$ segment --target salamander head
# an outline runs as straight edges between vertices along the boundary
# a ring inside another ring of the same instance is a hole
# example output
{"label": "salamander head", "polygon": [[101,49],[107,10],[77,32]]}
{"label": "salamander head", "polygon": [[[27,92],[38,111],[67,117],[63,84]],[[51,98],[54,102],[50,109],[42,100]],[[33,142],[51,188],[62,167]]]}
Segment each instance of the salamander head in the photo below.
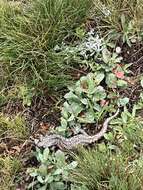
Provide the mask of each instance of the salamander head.
{"label": "salamander head", "polygon": [[49,147],[54,146],[56,145],[58,140],[57,135],[48,135],[40,137],[40,139],[39,140],[35,139],[35,142],[36,146],[45,148]]}

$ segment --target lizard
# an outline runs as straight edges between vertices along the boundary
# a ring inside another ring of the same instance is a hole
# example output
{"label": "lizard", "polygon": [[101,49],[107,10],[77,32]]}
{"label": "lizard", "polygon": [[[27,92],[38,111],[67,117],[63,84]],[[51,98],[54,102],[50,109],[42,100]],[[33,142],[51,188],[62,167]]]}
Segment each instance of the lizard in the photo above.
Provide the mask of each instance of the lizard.
{"label": "lizard", "polygon": [[70,150],[75,148],[79,145],[86,145],[91,144],[95,142],[96,142],[103,137],[107,130],[109,122],[119,114],[119,109],[118,109],[115,114],[105,120],[101,129],[97,134],[91,136],[87,134],[79,134],[75,136],[68,138],[66,138],[60,135],[56,134],[47,135],[41,138],[36,144],[38,147],[49,148],[47,147],[57,146],[59,149],[64,150]]}

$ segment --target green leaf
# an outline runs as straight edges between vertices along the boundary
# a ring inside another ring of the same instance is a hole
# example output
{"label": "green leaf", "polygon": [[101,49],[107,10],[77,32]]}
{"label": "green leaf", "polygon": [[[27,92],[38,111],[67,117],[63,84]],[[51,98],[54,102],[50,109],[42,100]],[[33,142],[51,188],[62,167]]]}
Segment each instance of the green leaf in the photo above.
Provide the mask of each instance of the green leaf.
{"label": "green leaf", "polygon": [[75,118],[73,114],[71,114],[71,115],[68,119],[67,121],[70,122],[74,120]]}
{"label": "green leaf", "polygon": [[37,169],[33,168],[28,168],[27,171],[27,173],[29,173],[31,177],[35,177],[39,174],[38,173]]}
{"label": "green leaf", "polygon": [[125,125],[127,123],[128,117],[126,113],[123,112],[121,113],[122,121]]}
{"label": "green leaf", "polygon": [[76,33],[77,37],[82,38],[84,37],[85,33],[85,32],[84,28],[80,27],[76,28]]}
{"label": "green leaf", "polygon": [[66,166],[65,155],[62,151],[58,150],[55,154],[55,155],[57,162],[57,166],[59,167],[63,167],[65,164]]}
{"label": "green leaf", "polygon": [[120,87],[127,87],[127,82],[123,80],[118,80],[117,82],[117,86]]}
{"label": "green leaf", "polygon": [[67,120],[62,117],[61,118],[61,127],[66,128],[67,126]]}
{"label": "green leaf", "polygon": [[109,141],[112,141],[113,139],[113,135],[110,131],[109,133],[104,135],[104,138]]}
{"label": "green leaf", "polygon": [[43,159],[43,155],[39,150],[37,157],[38,161],[43,162],[44,160]]}
{"label": "green leaf", "polygon": [[95,74],[95,81],[96,85],[99,85],[104,78],[105,77],[104,73],[97,73],[99,74]]}
{"label": "green leaf", "polygon": [[46,182],[50,183],[54,181],[54,176],[53,178],[52,174],[48,175],[47,175],[45,179],[45,183],[48,183]]}
{"label": "green leaf", "polygon": [[48,189],[53,190],[62,190],[66,189],[66,188],[63,182],[54,182],[50,184],[50,188]]}
{"label": "green leaf", "polygon": [[80,102],[79,97],[72,92],[71,91],[65,95],[64,98],[70,101],[73,101]]}
{"label": "green leaf", "polygon": [[82,123],[94,123],[95,122],[94,119],[94,115],[92,111],[88,111],[81,116],[83,117],[77,117],[79,122]]}
{"label": "green leaf", "polygon": [[95,93],[94,94],[93,101],[96,102],[100,100],[102,100],[106,98],[106,94],[105,89],[101,86],[97,86],[99,87],[95,88]]}
{"label": "green leaf", "polygon": [[88,104],[88,100],[86,98],[82,98],[84,99],[81,99],[82,104],[87,105]]}
{"label": "green leaf", "polygon": [[53,174],[54,175],[58,175],[62,174],[64,170],[62,168],[58,168],[58,170],[57,168]]}
{"label": "green leaf", "polygon": [[68,119],[68,115],[69,116],[67,111],[63,106],[61,113],[62,117],[65,117],[63,118]]}
{"label": "green leaf", "polygon": [[48,159],[49,153],[49,148],[45,148],[47,149],[44,149],[43,154],[43,159],[46,161]]}
{"label": "green leaf", "polygon": [[129,103],[129,98],[125,97],[126,98],[120,98],[118,102],[119,106],[124,106]]}
{"label": "green leaf", "polygon": [[108,73],[106,80],[106,84],[107,84],[109,88],[115,88],[117,85],[117,80],[116,76],[112,73],[110,73],[109,75]]}
{"label": "green leaf", "polygon": [[78,164],[77,161],[74,161],[69,164],[68,165],[68,169],[72,170],[72,169],[76,168]]}
{"label": "green leaf", "polygon": [[37,176],[37,180],[41,183],[44,184],[44,178],[43,180],[42,176]]}
{"label": "green leaf", "polygon": [[67,103],[69,102],[64,102],[63,106],[65,110],[66,111],[70,113],[72,113],[72,111],[71,106]]}
{"label": "green leaf", "polygon": [[83,109],[82,105],[74,102],[72,102],[71,105],[72,114],[75,116],[78,116],[79,112],[80,114]]}
{"label": "green leaf", "polygon": [[104,48],[102,52],[103,60],[105,63],[108,63],[111,57],[111,53],[106,49]]}
{"label": "green leaf", "polygon": [[57,132],[62,135],[65,135],[65,133],[67,129],[68,128],[65,128],[61,126],[60,126],[56,128]]}
{"label": "green leaf", "polygon": [[94,102],[94,106],[93,107],[96,111],[100,112],[102,108],[101,107],[98,103]]}
{"label": "green leaf", "polygon": [[121,16],[121,22],[123,29],[125,28],[126,24],[125,19],[125,15],[123,13]]}
{"label": "green leaf", "polygon": [[39,170],[38,170],[40,174],[40,175],[45,176],[47,175],[47,166],[43,164],[41,166],[40,164]]}
{"label": "green leaf", "polygon": [[87,80],[88,88],[87,92],[90,94],[93,94],[95,89],[95,83],[93,79],[94,79],[94,74],[93,73],[89,73],[87,76]]}
{"label": "green leaf", "polygon": [[106,152],[106,148],[107,149],[105,144],[103,143],[102,143],[98,145],[99,151],[102,152]]}

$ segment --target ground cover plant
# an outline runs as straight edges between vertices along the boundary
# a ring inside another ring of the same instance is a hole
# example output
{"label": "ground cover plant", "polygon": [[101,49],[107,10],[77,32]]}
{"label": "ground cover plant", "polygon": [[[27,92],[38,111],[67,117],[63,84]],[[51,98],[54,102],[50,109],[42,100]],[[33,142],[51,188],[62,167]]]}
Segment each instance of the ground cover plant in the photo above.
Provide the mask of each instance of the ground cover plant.
{"label": "ground cover plant", "polygon": [[[119,1],[105,0],[25,0],[27,1],[0,0],[0,183],[0,189],[11,190],[9,189],[20,190],[26,189],[49,190],[91,190],[95,189],[122,190],[128,190],[132,189],[141,190],[143,186],[143,164],[142,160],[143,144],[143,119],[142,121],[143,97],[143,4],[143,0],[123,0]],[[81,133],[91,135],[98,133],[102,128],[104,121],[115,113],[118,108],[120,114],[109,123],[107,131],[101,139],[97,142],[84,147],[80,146],[73,150],[64,150],[60,147],[39,148],[36,146],[38,139],[47,134],[53,133],[68,138],[78,135]]]}

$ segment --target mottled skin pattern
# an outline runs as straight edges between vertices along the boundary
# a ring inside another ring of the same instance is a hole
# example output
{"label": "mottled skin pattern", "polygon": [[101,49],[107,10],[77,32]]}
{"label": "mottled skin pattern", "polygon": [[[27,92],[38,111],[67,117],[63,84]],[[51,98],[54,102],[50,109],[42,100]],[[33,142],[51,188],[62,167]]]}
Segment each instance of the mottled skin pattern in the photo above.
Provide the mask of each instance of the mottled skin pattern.
{"label": "mottled skin pattern", "polygon": [[119,111],[119,108],[116,113],[112,116],[106,119],[104,123],[103,122],[103,126],[99,133],[95,134],[97,135],[90,136],[87,134],[81,134],[74,136],[70,138],[66,138],[62,136],[56,134],[48,135],[44,136],[46,137],[41,137],[40,141],[37,143],[35,144],[39,147],[47,148],[48,147],[56,146],[61,149],[64,150],[64,149],[69,150],[76,148],[79,145],[87,145],[93,143],[97,141],[103,137],[107,130],[109,122],[118,115]]}

